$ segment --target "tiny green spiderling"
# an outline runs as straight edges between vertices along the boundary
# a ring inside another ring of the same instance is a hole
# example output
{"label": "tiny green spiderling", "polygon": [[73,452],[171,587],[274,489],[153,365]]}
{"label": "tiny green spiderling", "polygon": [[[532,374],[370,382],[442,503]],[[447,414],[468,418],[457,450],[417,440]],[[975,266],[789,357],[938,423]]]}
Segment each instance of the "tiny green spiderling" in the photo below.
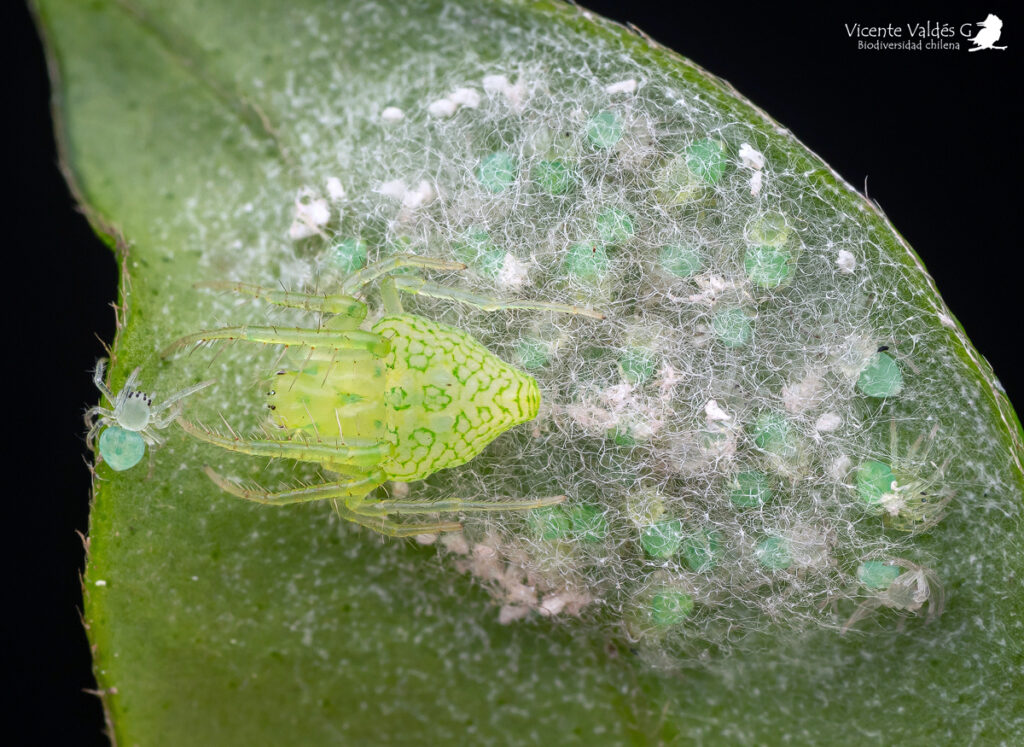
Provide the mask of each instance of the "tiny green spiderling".
{"label": "tiny green spiderling", "polygon": [[845,634],[851,627],[877,609],[883,607],[906,613],[919,613],[927,604],[926,622],[930,622],[941,614],[945,601],[945,594],[937,575],[931,569],[901,558],[892,558],[885,561],[866,561],[857,570],[858,581],[870,594],[858,606],[841,628],[841,633]]}
{"label": "tiny green spiderling", "polygon": [[[241,486],[206,468],[206,472],[219,487],[234,496],[259,503],[277,505],[332,499],[342,517],[390,536],[405,536],[458,530],[461,524],[449,521],[399,522],[393,516],[439,513],[529,510],[562,502],[565,496],[543,497],[501,502],[452,499],[439,501],[370,499],[369,494],[387,481],[415,482],[441,470],[469,462],[504,431],[537,417],[541,396],[534,378],[499,359],[466,332],[402,310],[400,292],[457,301],[489,311],[508,309],[543,310],[603,318],[599,313],[569,305],[527,301],[504,302],[432,283],[416,275],[394,273],[409,269],[462,270],[466,265],[427,257],[400,255],[368,266],[346,277],[336,295],[312,295],[274,290],[242,283],[214,283],[206,286],[231,291],[278,305],[320,313],[328,318],[319,328],[237,326],[193,333],[174,342],[163,355],[196,343],[222,339],[302,347],[305,359],[300,368],[277,371],[269,399],[271,425],[283,432],[282,438],[243,438],[233,433],[224,435],[183,419],[178,422],[189,435],[230,451],[314,463],[339,476],[338,480],[275,492],[256,486]],[[355,296],[379,280],[385,314],[367,329],[362,327],[369,308]]]}
{"label": "tiny green spiderling", "polygon": [[134,369],[116,396],[104,381],[107,360],[99,359],[92,380],[111,408],[98,405],[89,409],[84,416],[87,428],[86,443],[90,450],[96,450],[96,438],[99,434],[98,450],[103,461],[116,471],[128,470],[139,462],[144,454],[146,445],[156,446],[162,443],[162,437],[156,432],[167,427],[181,412],[184,399],[213,383],[209,381],[199,383],[175,393],[154,407],[152,396],[140,391],[137,387],[140,367]]}
{"label": "tiny green spiderling", "polygon": [[855,473],[855,484],[858,497],[870,513],[882,516],[883,525],[897,530],[914,533],[926,531],[934,526],[943,518],[946,508],[954,496],[953,490],[942,485],[949,459],[940,464],[935,464],[928,459],[939,426],[935,425],[929,435],[920,435],[903,456],[899,452],[899,442],[896,423],[894,419],[890,424],[890,454],[888,462],[871,459],[861,462]]}

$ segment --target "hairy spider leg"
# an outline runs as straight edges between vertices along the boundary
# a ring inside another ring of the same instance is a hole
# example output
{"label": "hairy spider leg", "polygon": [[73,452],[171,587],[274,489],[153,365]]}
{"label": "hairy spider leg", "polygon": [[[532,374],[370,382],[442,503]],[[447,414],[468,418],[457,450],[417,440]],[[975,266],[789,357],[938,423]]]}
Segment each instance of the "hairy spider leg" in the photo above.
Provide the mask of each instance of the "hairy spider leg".
{"label": "hairy spider leg", "polygon": [[131,394],[137,390],[136,386],[141,369],[141,367],[136,367],[128,376],[122,388],[118,394],[115,401],[115,409],[126,401]]}
{"label": "hairy spider leg", "polygon": [[[299,461],[361,469],[364,474],[368,471],[374,471],[391,446],[384,442],[368,445],[347,445],[343,442],[308,442],[297,440],[248,439],[238,436],[226,436],[206,429],[184,419],[178,419],[178,423],[185,432],[198,439],[227,450],[250,455],[293,459]],[[384,483],[384,477],[379,482]]]}
{"label": "hairy spider leg", "polygon": [[502,300],[455,288],[450,288],[416,277],[398,277],[389,279],[397,290],[406,293],[450,300],[472,306],[485,311],[496,311],[505,309],[540,310],[577,315],[598,319],[605,319],[604,314],[587,308],[573,305],[523,300]]}
{"label": "hairy spider leg", "polygon": [[236,497],[266,505],[286,505],[332,499],[345,499],[354,495],[364,495],[385,482],[383,474],[378,470],[373,471],[369,476],[339,481],[306,486],[275,492],[269,491],[257,485],[247,488],[223,477],[209,466],[203,469],[208,476],[218,487]]}
{"label": "hairy spider leg", "polygon": [[196,285],[200,287],[221,290],[248,296],[279,306],[333,315],[327,326],[334,330],[357,329],[366,317],[367,311],[366,305],[351,295],[341,294],[313,294],[272,289],[252,284],[237,282],[212,282]]}
{"label": "hairy spider leg", "polygon": [[393,257],[367,266],[350,275],[342,284],[341,288],[344,293],[353,294],[382,277],[403,269],[410,268],[460,271],[466,269],[466,264],[459,262],[451,262],[437,258],[428,257],[406,254]]}
{"label": "hairy spider leg", "polygon": [[384,517],[370,516],[353,512],[339,500],[334,500],[334,507],[342,518],[382,534],[394,537],[409,537],[422,534],[430,534],[459,531],[463,528],[460,522],[449,522],[399,523]]}
{"label": "hairy spider leg", "polygon": [[357,514],[368,516],[382,516],[394,513],[399,514],[410,514],[432,512],[444,513],[453,512],[475,512],[524,511],[562,503],[567,499],[565,495],[510,501],[470,501],[456,498],[452,499],[429,501],[406,500],[402,501],[388,500],[368,500],[364,497],[353,496],[345,501],[348,507]]}
{"label": "hairy spider leg", "polygon": [[[208,466],[204,471],[220,489],[238,498],[265,505],[286,505],[331,499],[336,510],[345,519],[390,536],[405,537],[420,534],[459,531],[462,527],[460,523],[440,521],[436,522],[398,523],[385,516],[354,511],[348,505],[349,499],[366,495],[384,482],[383,476],[379,469],[367,477],[298,488],[279,492],[271,492],[259,487],[246,488],[221,476]],[[428,507],[416,513],[434,513]]]}
{"label": "hairy spider leg", "polygon": [[113,411],[99,406],[95,406],[86,411],[85,416],[85,420],[88,430],[86,437],[86,442],[87,446],[90,450],[94,450],[94,442],[96,437],[103,426],[106,419],[116,419]]}
{"label": "hairy spider leg", "polygon": [[217,340],[244,341],[265,344],[279,344],[287,346],[303,346],[311,349],[322,348],[357,350],[365,350],[377,356],[385,355],[389,349],[388,343],[375,333],[357,329],[347,330],[321,329],[244,325],[246,326],[227,327],[197,332],[181,337],[166,348],[160,355],[165,357],[180,349],[196,343]]}
{"label": "hairy spider leg", "polygon": [[[343,294],[321,295],[275,290],[247,283],[218,282],[204,283],[197,286],[233,292],[257,298],[276,305],[338,315],[350,322],[343,327],[337,323],[329,325],[334,329],[357,328],[366,315],[366,305],[350,295],[383,277],[409,268],[460,271],[466,269],[466,264],[436,258],[413,255],[399,255],[368,266],[350,275],[342,284]],[[521,300],[507,301],[437,284],[418,277],[388,278],[381,288],[385,308],[390,313],[402,313],[401,304],[396,291],[457,301],[490,312],[504,309],[543,310],[579,315],[597,319],[605,319],[602,313],[579,306],[546,302]]]}
{"label": "hairy spider leg", "polygon": [[183,406],[182,400],[210,386],[215,382],[211,379],[186,388],[172,395],[151,410],[151,417],[171,408],[171,412],[161,418],[156,418],[153,423],[156,428],[163,428],[170,424],[180,413]]}
{"label": "hairy spider leg", "polygon": [[[116,397],[106,384],[104,376],[107,360],[102,358],[98,360],[93,376],[93,383],[110,404],[114,404]],[[95,410],[100,408],[92,408]]]}

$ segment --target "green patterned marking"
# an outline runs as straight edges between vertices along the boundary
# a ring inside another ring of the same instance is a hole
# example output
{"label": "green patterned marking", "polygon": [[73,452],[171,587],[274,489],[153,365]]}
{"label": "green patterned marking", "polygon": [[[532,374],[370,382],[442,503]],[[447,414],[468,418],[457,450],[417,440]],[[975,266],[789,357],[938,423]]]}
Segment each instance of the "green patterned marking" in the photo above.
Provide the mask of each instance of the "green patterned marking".
{"label": "green patterned marking", "polygon": [[[455,328],[410,314],[385,316],[374,325],[373,331],[390,341],[392,354],[386,374],[385,429],[395,434],[395,449],[380,466],[387,477],[405,481],[420,480],[438,470],[463,464],[470,460],[503,432],[517,424],[536,417],[540,399],[536,383],[532,378],[498,359],[470,336]],[[357,432],[355,427],[343,426],[347,432]]]}
{"label": "green patterned marking", "polygon": [[436,434],[428,428],[418,428],[412,432],[411,437],[417,443],[423,446],[432,446],[436,440]]}
{"label": "green patterned marking", "polygon": [[473,427],[465,413],[461,412],[456,416],[453,426],[453,429],[458,433],[464,435],[470,431]]}
{"label": "green patterned marking", "polygon": [[425,385],[423,392],[423,407],[428,412],[439,412],[445,410],[452,400],[452,397],[444,390],[439,387],[432,385]]}

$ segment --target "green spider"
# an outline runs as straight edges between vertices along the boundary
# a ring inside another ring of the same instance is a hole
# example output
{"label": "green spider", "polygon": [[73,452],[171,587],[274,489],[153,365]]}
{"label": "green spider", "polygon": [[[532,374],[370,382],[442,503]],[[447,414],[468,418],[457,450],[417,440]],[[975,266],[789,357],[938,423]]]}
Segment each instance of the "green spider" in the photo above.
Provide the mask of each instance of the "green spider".
{"label": "green spider", "polygon": [[[564,501],[565,496],[499,502],[452,499],[439,501],[370,499],[368,494],[389,480],[412,482],[471,460],[504,431],[537,417],[541,397],[535,379],[500,360],[464,331],[401,310],[400,292],[453,300],[486,310],[515,309],[548,310],[603,319],[601,314],[575,306],[531,301],[504,302],[432,283],[416,275],[392,275],[407,268],[462,271],[465,264],[403,254],[364,268],[344,279],[337,295],[312,295],[274,290],[242,283],[215,283],[204,286],[232,291],[278,305],[324,314],[330,317],[318,328],[239,326],[196,332],[177,340],[165,352],[216,339],[302,347],[305,356],[295,369],[277,371],[269,396],[272,424],[286,434],[280,439],[251,439],[221,434],[180,418],[179,425],[191,436],[230,451],[316,463],[342,479],[273,493],[255,484],[244,488],[206,467],[205,472],[223,491],[256,503],[279,505],[331,499],[342,517],[394,537],[459,530],[460,523],[446,521],[400,523],[391,515],[535,509]],[[355,295],[379,279],[385,315],[367,329],[361,328],[368,309]]]}
{"label": "green spider", "polygon": [[940,522],[954,496],[953,490],[942,485],[951,457],[938,465],[928,459],[938,428],[936,424],[926,438],[923,434],[916,439],[903,458],[899,458],[899,443],[896,423],[893,419],[890,423],[890,461],[866,460],[858,466],[855,476],[856,489],[861,500],[870,512],[881,516],[884,525],[897,530],[914,533],[926,531]]}

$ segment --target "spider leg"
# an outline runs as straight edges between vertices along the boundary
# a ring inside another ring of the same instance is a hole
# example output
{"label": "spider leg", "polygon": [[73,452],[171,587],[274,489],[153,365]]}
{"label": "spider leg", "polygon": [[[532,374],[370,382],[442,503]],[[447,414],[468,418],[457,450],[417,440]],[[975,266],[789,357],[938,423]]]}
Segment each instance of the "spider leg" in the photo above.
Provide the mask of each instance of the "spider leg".
{"label": "spider leg", "polygon": [[[95,439],[101,429],[110,422],[116,422],[113,412],[104,408],[98,406],[92,408],[85,413],[85,422],[88,427],[86,438],[86,445],[90,450],[94,450]],[[97,414],[101,417],[96,418]]]}
{"label": "spider leg", "polygon": [[137,389],[136,385],[141,371],[141,367],[136,367],[129,375],[117,396],[116,406],[124,403],[133,392]]}
{"label": "spider leg", "polygon": [[405,537],[419,534],[458,531],[462,525],[456,522],[442,522],[401,524],[385,517],[368,516],[355,513],[347,507],[345,499],[355,495],[364,495],[383,483],[382,475],[377,473],[365,478],[313,485],[284,491],[272,492],[258,486],[246,488],[221,476],[209,466],[203,470],[217,486],[233,496],[264,505],[286,505],[331,499],[340,516],[382,534],[398,537]]}
{"label": "spider leg", "polygon": [[376,467],[391,448],[390,444],[380,443],[367,446],[351,446],[341,443],[262,439],[246,439],[233,434],[229,436],[220,434],[183,419],[178,419],[179,426],[189,435],[230,451],[274,458],[286,458],[309,462],[330,463],[377,471]]}
{"label": "spider leg", "polygon": [[94,384],[108,402],[112,405],[114,404],[116,397],[106,384],[104,376],[107,362],[107,359],[101,357],[97,362],[93,375],[93,380]]}
{"label": "spider leg", "polygon": [[378,335],[362,330],[342,330],[276,327],[251,325],[247,326],[229,327],[197,332],[178,339],[169,346],[160,355],[165,358],[179,349],[200,342],[215,340],[245,341],[263,344],[279,344],[289,346],[303,346],[311,348],[366,350],[377,356],[387,355],[389,344]]}
{"label": "spider leg", "polygon": [[[181,400],[215,383],[213,380],[208,380],[182,390],[171,395],[161,403],[151,409],[151,416],[162,412]],[[171,417],[157,427],[165,427],[175,418]]]}
{"label": "spider leg", "polygon": [[840,635],[845,635],[852,626],[869,615],[879,604],[877,600],[872,599],[863,601],[856,609],[851,616],[843,625],[840,630]]}
{"label": "spider leg", "polygon": [[334,505],[339,515],[343,518],[382,534],[395,537],[408,537],[423,534],[433,534],[443,532],[461,531],[462,525],[457,522],[446,522],[402,523],[396,522],[385,517],[373,517],[355,513],[345,505],[343,501],[335,500]]}
{"label": "spider leg", "polygon": [[349,294],[353,294],[380,278],[405,268],[415,268],[459,271],[466,269],[466,264],[458,262],[450,262],[443,259],[406,254],[396,256],[367,266],[349,276],[342,284],[342,292]]}
{"label": "spider leg", "polygon": [[494,311],[507,309],[543,310],[578,315],[598,319],[605,319],[604,314],[587,308],[572,305],[523,300],[506,301],[477,294],[462,289],[445,287],[418,277],[403,277],[392,278],[392,280],[397,290],[407,293],[451,300],[479,308],[485,311]]}
{"label": "spider leg", "polygon": [[[159,417],[153,417],[149,427],[156,429],[162,429],[168,426],[181,414],[184,404],[179,402],[166,413]],[[154,409],[150,415],[155,415],[161,411]]]}
{"label": "spider leg", "polygon": [[225,478],[209,467],[204,467],[205,474],[222,490],[238,498],[266,505],[285,505],[330,499],[347,498],[354,495],[362,495],[374,489],[384,481],[379,471],[364,478],[312,485],[276,492],[269,491],[257,485],[246,487]]}
{"label": "spider leg", "polygon": [[399,501],[391,500],[367,501],[364,495],[345,502],[352,511],[365,516],[383,516],[389,514],[412,514],[429,513],[474,512],[525,511],[561,503],[567,499],[565,495],[512,501],[471,501],[459,499],[452,499],[436,501],[423,501],[409,500]]}
{"label": "spider leg", "polygon": [[356,329],[365,318],[367,313],[366,305],[351,295],[339,294],[311,294],[278,290],[241,282],[211,282],[197,284],[197,287],[226,291],[249,296],[280,306],[336,315],[352,320],[349,328]]}
{"label": "spider leg", "polygon": [[164,438],[157,434],[154,424],[152,423],[145,428],[138,432],[149,446],[156,447],[161,446],[164,442]]}
{"label": "spider leg", "polygon": [[387,278],[381,284],[380,291],[382,304],[385,310],[389,314],[400,314],[404,313],[403,306],[393,278]]}

